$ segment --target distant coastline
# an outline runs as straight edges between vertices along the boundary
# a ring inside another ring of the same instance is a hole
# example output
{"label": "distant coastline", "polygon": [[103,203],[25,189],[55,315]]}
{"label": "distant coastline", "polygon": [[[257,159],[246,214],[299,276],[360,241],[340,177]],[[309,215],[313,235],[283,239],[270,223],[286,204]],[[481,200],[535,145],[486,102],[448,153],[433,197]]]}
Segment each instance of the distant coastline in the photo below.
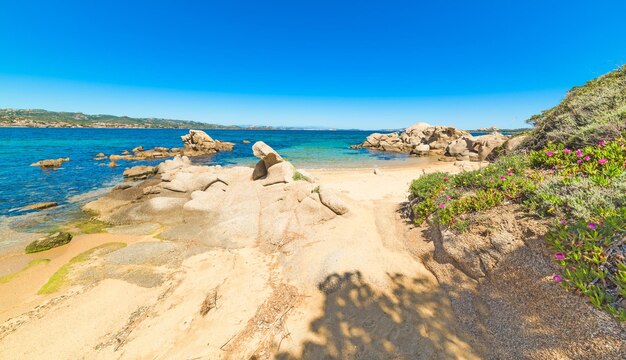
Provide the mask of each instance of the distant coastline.
{"label": "distant coastline", "polygon": [[[0,109],[0,128],[99,128],[112,129],[116,128],[125,129],[193,129],[216,130],[306,130],[313,131],[317,130],[328,131],[373,131],[388,132],[401,131],[404,129],[341,129],[305,126],[297,127],[241,125],[229,125],[213,124],[195,121],[159,118],[135,118],[126,116],[104,115],[92,115],[79,112],[57,112],[40,109]],[[485,133],[496,131],[511,135],[527,131],[531,128],[509,129],[480,128],[473,130],[465,130],[471,133]]]}
{"label": "distant coastline", "polygon": [[11,128],[107,128],[136,129],[194,129],[217,130],[334,130],[334,129],[303,127],[280,127],[245,125],[229,125],[213,124],[196,121],[156,118],[135,118],[126,116],[104,115],[91,115],[78,112],[57,112],[38,109],[0,109],[0,127]]}

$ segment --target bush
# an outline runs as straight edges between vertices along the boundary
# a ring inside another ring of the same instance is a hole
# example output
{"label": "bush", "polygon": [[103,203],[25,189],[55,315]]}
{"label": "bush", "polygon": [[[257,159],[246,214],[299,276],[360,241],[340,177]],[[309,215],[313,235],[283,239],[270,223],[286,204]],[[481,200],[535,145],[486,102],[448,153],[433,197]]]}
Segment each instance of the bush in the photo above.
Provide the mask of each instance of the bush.
{"label": "bush", "polygon": [[506,201],[519,201],[534,189],[534,182],[526,172],[528,162],[524,157],[515,155],[501,158],[495,163],[479,170],[461,173],[453,176],[443,173],[435,173],[426,175],[413,181],[410,188],[410,215],[416,224],[422,224],[430,215],[435,214],[438,221],[443,224],[449,224],[454,222],[457,216],[465,213],[486,210],[499,205]]}
{"label": "bush", "polygon": [[623,174],[606,187],[598,185],[588,178],[576,178],[555,176],[538,185],[535,190],[524,203],[529,210],[540,216],[554,216],[560,219],[587,220],[612,214],[618,209],[626,206],[626,174]]}
{"label": "bush", "polygon": [[549,144],[547,147],[540,151],[532,151],[530,155],[530,161],[533,167],[538,168],[549,169],[565,176],[580,176],[587,177],[599,185],[607,185],[611,183],[613,179],[622,175],[626,170],[624,166],[626,162],[626,141],[624,137],[620,137],[615,140],[610,142],[600,141],[596,146],[588,146],[582,149],[569,149],[562,145]]}
{"label": "bush", "polygon": [[546,240],[551,244],[555,251],[555,259],[563,268],[564,279],[559,276],[555,276],[555,280],[560,282],[567,288],[587,296],[592,304],[617,316],[621,320],[626,320],[626,307],[624,302],[626,298],[626,259],[624,259],[624,246],[626,246],[626,208],[621,208],[612,215],[598,218],[597,222],[583,220],[575,222],[563,221],[554,227],[546,236]]}

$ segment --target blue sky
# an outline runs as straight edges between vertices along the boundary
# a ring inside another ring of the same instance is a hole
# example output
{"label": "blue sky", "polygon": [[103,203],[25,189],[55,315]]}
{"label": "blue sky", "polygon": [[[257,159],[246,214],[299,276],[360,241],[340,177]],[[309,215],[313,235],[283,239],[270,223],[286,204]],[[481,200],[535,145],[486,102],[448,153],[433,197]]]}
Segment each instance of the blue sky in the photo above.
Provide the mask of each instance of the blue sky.
{"label": "blue sky", "polygon": [[403,127],[417,121],[471,128],[486,126],[521,127],[529,116],[556,104],[571,87],[609,71],[626,62],[626,2],[622,1],[428,1],[203,1],[20,1],[3,1],[0,6],[0,107],[31,108],[136,116],[177,118],[227,124],[314,126],[369,129]]}

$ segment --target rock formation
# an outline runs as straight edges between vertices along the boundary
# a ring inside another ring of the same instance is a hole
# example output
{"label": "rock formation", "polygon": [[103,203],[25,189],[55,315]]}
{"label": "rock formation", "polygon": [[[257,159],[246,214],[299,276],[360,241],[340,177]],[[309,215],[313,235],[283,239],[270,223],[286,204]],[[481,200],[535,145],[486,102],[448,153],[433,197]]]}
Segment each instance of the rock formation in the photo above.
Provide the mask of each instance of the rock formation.
{"label": "rock formation", "polygon": [[211,154],[220,151],[230,151],[234,148],[234,143],[221,141],[212,139],[210,136],[203,131],[199,130],[190,130],[188,134],[181,137],[184,144],[183,155],[188,156],[197,156]]}
{"label": "rock formation", "polygon": [[402,152],[423,155],[432,150],[442,149],[450,142],[464,136],[471,136],[470,134],[462,130],[453,127],[443,126],[434,126],[424,123],[419,122],[407,128],[401,133],[396,132],[387,134],[374,133],[368,136],[364,142],[354,147],[363,147],[386,151]]}
{"label": "rock formation", "polygon": [[448,144],[445,149],[445,154],[449,156],[453,156],[457,158],[457,160],[470,160],[481,161],[485,160],[492,151],[506,142],[508,137],[499,133],[495,132],[490,134],[474,137],[470,135],[468,136],[464,136]]}
{"label": "rock formation", "polygon": [[35,163],[31,164],[31,166],[38,166],[42,169],[54,169],[59,167],[65,162],[71,161],[70,160],[70,158],[60,158],[56,159],[52,159],[42,160]]}
{"label": "rock formation", "polygon": [[363,143],[351,147],[358,149],[364,147],[384,151],[400,152],[423,156],[442,150],[446,156],[455,157],[459,160],[472,160],[477,161],[486,159],[491,151],[509,138],[497,132],[486,135],[475,137],[463,130],[447,126],[434,126],[419,122],[407,128],[401,133],[396,132],[387,134],[374,133],[368,136]]}
{"label": "rock formation", "polygon": [[243,167],[200,166],[192,164],[188,157],[180,156],[167,160],[154,169],[141,169],[137,167],[126,170],[125,176],[148,176],[154,172],[154,176],[134,186],[116,188],[109,195],[87,204],[83,209],[97,214],[98,219],[114,224],[134,224],[144,222],[157,222],[169,226],[162,236],[167,239],[204,241],[209,245],[240,247],[258,243],[266,247],[282,246],[308,232],[311,225],[321,223],[347,213],[350,209],[342,196],[331,189],[320,188],[310,181],[294,181],[295,168],[268,145],[258,141],[253,147],[254,154],[261,159],[255,168]]}

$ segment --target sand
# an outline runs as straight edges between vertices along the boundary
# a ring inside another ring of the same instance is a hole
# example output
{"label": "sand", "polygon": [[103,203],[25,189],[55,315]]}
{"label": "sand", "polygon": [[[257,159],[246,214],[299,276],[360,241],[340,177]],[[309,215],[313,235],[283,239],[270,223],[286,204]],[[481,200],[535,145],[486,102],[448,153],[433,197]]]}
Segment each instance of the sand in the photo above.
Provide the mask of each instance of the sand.
{"label": "sand", "polygon": [[[346,215],[312,226],[307,237],[271,252],[256,244],[235,248],[208,246],[200,242],[165,242],[158,235],[166,229],[151,224],[141,227],[117,227],[107,233],[77,236],[69,245],[35,255],[52,260],[48,263],[31,268],[15,281],[0,285],[0,358],[179,359],[429,359],[438,358],[473,359],[493,357],[483,341],[470,335],[460,322],[449,293],[422,259],[433,250],[416,229],[399,216],[399,204],[406,199],[409,182],[427,171],[461,171],[461,166],[440,162],[426,168],[414,165],[380,169],[340,170],[306,170],[319,184],[337,190],[351,210]],[[69,283],[55,294],[37,295],[37,291],[55,271],[77,254],[106,242],[123,242],[129,244],[126,248],[101,256],[96,256],[72,270]],[[4,258],[23,263],[26,255],[14,254]],[[479,167],[477,163],[463,163],[469,168]]]}

